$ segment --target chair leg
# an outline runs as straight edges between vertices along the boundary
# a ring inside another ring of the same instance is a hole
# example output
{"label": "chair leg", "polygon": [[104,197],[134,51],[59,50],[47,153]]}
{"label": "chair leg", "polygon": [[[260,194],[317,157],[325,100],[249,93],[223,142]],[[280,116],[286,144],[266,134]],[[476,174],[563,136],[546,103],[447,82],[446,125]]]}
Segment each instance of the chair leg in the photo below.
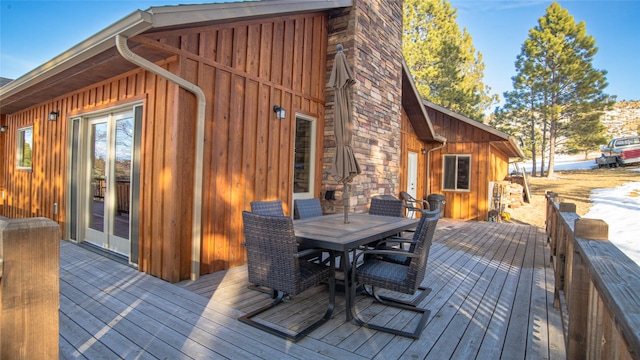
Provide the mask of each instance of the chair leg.
{"label": "chair leg", "polygon": [[372,288],[371,294],[367,289],[367,293],[374,297],[377,301],[381,303],[386,305],[390,305],[390,302],[409,306],[416,307],[429,295],[432,290],[431,288],[427,288],[422,286],[419,287],[420,292],[417,296],[410,300],[403,300],[386,296],[376,294],[374,289]]}
{"label": "chair leg", "polygon": [[275,299],[277,295],[275,290],[257,285],[253,284],[247,286],[248,289],[257,291],[268,294],[272,297],[271,298]]}
{"label": "chair leg", "polygon": [[296,342],[307,335],[320,326],[330,320],[335,306],[335,281],[334,276],[331,276],[329,280],[329,303],[326,312],[322,318],[295,334],[282,331],[252,319],[255,316],[274,307],[283,301],[285,295],[283,292],[274,290],[277,294],[273,302],[250,313],[246,314],[238,319],[242,322],[274,335]]}
{"label": "chair leg", "polygon": [[421,316],[414,332],[409,332],[374,324],[368,323],[357,316],[355,309],[355,298],[349,310],[354,321],[359,325],[372,329],[415,339],[419,339],[422,332],[430,315],[430,310],[419,308],[412,306],[389,302],[390,303],[382,302],[382,303],[389,306],[405,310],[408,310],[416,312]]}
{"label": "chair leg", "polygon": [[381,331],[392,334],[408,337],[414,339],[419,339],[430,315],[431,315],[431,310],[424,309],[413,306],[406,305],[395,303],[386,303],[386,305],[400,309],[414,311],[420,315],[420,320],[416,326],[416,329],[412,332],[404,331],[384,326],[369,323],[361,319],[355,311],[355,299],[354,299],[349,310],[353,319],[358,325],[366,327],[370,329]]}

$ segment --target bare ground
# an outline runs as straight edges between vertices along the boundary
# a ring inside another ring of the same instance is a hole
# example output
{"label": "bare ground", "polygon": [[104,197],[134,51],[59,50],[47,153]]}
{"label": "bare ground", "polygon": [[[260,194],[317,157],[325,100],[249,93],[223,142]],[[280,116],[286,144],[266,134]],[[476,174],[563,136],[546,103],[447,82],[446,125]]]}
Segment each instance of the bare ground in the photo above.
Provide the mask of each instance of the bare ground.
{"label": "bare ground", "polygon": [[[559,194],[563,202],[570,202],[576,204],[576,212],[582,216],[587,213],[591,205],[590,196],[591,190],[601,188],[613,188],[629,182],[640,182],[640,171],[631,171],[639,166],[631,166],[622,168],[564,171],[556,173],[555,179],[528,176],[531,198],[531,203],[526,203],[518,208],[509,208],[505,211],[511,214],[511,222],[529,224],[541,227],[545,227],[545,191],[551,191]],[[640,189],[637,189],[632,196],[640,196]]]}

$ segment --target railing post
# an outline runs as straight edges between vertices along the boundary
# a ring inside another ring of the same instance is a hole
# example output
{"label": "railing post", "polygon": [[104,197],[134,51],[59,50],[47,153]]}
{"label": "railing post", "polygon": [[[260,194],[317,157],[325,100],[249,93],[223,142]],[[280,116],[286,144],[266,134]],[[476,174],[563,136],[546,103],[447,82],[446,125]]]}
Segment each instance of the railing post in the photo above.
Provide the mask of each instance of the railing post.
{"label": "railing post", "polygon": [[58,224],[46,218],[8,219],[0,219],[0,254],[2,270],[0,276],[0,359],[57,359],[59,350],[59,265],[60,249]]}
{"label": "railing post", "polygon": [[[574,250],[572,264],[572,279],[570,289],[570,295],[568,302],[569,324],[567,354],[567,359],[585,359],[588,350],[587,345],[589,314],[589,306],[591,279],[585,263],[580,254]],[[579,218],[575,220],[574,238],[581,238],[595,240],[608,240],[608,226],[604,220]]]}
{"label": "railing post", "polygon": [[572,203],[559,203],[556,224],[556,230],[553,235],[555,247],[555,277],[554,308],[559,309],[560,307],[560,290],[564,290],[565,286],[565,275],[567,271],[567,252],[572,246],[568,243],[574,240],[573,239],[571,229],[569,229],[565,226],[561,213],[576,213],[576,205]]}

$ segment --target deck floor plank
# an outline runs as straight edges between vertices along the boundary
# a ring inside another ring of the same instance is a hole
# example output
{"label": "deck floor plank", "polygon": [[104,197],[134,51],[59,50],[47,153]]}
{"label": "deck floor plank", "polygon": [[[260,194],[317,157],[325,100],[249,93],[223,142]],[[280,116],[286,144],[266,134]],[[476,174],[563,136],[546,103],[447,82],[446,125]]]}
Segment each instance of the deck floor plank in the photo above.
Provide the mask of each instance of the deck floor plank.
{"label": "deck floor plank", "polygon": [[[504,357],[563,359],[565,352],[560,312],[553,308],[553,274],[548,262],[549,252],[543,230],[525,225],[451,221],[443,219],[439,224],[427,264],[427,274],[423,285],[433,289],[419,306],[432,311],[420,340],[414,340],[368,329],[344,322],[345,310],[344,296],[338,294],[332,320],[295,344],[238,322],[239,316],[271,301],[269,295],[248,288],[246,265],[204,276],[199,280],[170,284],[65,241],[61,241],[60,359],[167,358],[194,358],[333,359],[466,358],[491,359]],[[326,285],[321,285],[286,301],[259,319],[293,330],[323,313],[327,303]],[[376,304],[367,295],[358,295],[355,308],[366,319],[410,330],[417,318],[415,314]]]}

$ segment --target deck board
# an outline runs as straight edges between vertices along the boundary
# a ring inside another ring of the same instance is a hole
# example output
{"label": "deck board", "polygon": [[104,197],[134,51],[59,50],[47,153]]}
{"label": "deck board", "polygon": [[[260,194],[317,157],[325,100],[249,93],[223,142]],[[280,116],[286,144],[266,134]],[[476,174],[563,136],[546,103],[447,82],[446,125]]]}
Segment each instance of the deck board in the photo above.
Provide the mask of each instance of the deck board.
{"label": "deck board", "polygon": [[[237,317],[270,301],[270,295],[248,289],[246,266],[204,276],[200,280],[170,284],[113,261],[68,242],[61,242],[60,359],[137,358],[194,358],[335,359],[350,358],[375,359],[476,358],[480,359],[511,358],[565,358],[560,312],[553,308],[554,279],[544,232],[533,226],[497,223],[449,221],[445,219],[439,223],[427,266],[427,274],[423,285],[433,290],[419,305],[432,311],[421,338],[415,341],[344,322],[345,301],[342,295],[337,296],[333,318],[296,344],[276,337],[237,321]],[[323,313],[327,302],[326,285],[320,285],[280,305],[261,318],[291,328]],[[410,328],[415,314],[376,304],[367,296],[359,295],[355,306],[362,316],[391,325]]]}

